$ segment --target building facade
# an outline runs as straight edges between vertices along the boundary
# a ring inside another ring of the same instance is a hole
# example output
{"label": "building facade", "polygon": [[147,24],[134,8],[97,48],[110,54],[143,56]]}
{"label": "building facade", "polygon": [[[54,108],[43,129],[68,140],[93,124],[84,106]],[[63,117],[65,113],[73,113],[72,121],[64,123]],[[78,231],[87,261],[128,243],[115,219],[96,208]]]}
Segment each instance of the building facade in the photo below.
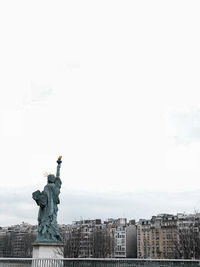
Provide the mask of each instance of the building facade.
{"label": "building facade", "polygon": [[36,231],[37,227],[26,223],[22,223],[22,224],[10,226],[11,227],[2,227],[0,230],[0,256],[3,257],[27,257],[27,258],[32,256],[32,244],[35,240],[36,236]]}
{"label": "building facade", "polygon": [[113,254],[113,250],[112,237],[113,233],[112,229],[109,224],[102,223],[100,219],[94,220],[84,220],[73,222],[73,224],[68,226],[67,230],[65,231],[66,249],[66,254],[65,252],[66,257],[79,258],[88,258],[111,257]]}
{"label": "building facade", "polygon": [[136,233],[136,228],[135,221],[127,222],[126,218],[120,218],[118,219],[109,219],[103,222],[99,219],[93,220],[85,220],[77,221],[70,225],[63,227],[63,230],[60,230],[64,233],[65,245],[65,256],[75,258],[118,258],[135,257],[137,256],[136,251],[137,248],[136,243],[137,238]]}
{"label": "building facade", "polygon": [[154,216],[149,220],[140,220],[137,225],[137,257],[146,259],[150,258],[154,259],[169,258],[175,258],[175,254],[177,242],[177,216],[172,215],[168,214],[160,214],[162,215]]}
{"label": "building facade", "polygon": [[125,218],[120,218],[114,221],[114,257],[117,258],[136,258],[137,256],[137,237],[136,233],[137,229],[136,228],[135,222],[136,221],[132,220],[127,223],[127,219]]}

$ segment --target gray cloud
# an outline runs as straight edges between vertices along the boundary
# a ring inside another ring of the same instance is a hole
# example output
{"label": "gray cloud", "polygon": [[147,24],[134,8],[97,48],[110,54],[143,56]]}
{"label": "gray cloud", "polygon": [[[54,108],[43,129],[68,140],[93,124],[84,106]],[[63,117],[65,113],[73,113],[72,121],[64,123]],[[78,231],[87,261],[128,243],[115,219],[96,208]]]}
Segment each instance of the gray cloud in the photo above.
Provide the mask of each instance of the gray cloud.
{"label": "gray cloud", "polygon": [[188,144],[194,142],[200,141],[200,109],[197,109],[193,108],[188,111],[182,112],[176,112],[172,113],[171,120],[172,124],[176,131],[176,136],[174,136],[176,140],[177,143],[184,144]]}
{"label": "gray cloud", "polygon": [[[200,190],[188,192],[171,193],[163,192],[164,193],[156,192],[119,193],[117,192],[103,193],[72,191],[66,190],[64,187],[60,196],[61,200],[61,204],[59,205],[58,222],[61,223],[70,223],[75,220],[84,219],[92,219],[97,218],[106,219],[111,217],[115,218],[126,217],[129,219],[149,218],[153,215],[161,213],[169,213],[186,212],[191,213],[199,209],[200,204]],[[33,188],[27,188],[1,188],[0,191],[1,200],[0,205],[0,225],[9,225],[19,223],[23,221],[35,224],[37,223],[37,216],[38,208],[32,199],[32,194]]]}

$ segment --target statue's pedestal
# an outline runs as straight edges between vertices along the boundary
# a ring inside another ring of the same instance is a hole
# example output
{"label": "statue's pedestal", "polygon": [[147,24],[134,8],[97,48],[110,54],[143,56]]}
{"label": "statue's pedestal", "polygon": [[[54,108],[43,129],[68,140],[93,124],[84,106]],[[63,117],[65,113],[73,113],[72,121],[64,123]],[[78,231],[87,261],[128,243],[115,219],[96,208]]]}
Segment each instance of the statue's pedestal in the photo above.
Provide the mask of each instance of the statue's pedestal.
{"label": "statue's pedestal", "polygon": [[[62,243],[34,243],[33,246],[33,253],[32,258],[34,259],[32,265],[32,267],[35,266],[40,266],[39,258],[40,259],[46,259],[50,261],[52,260],[50,259],[63,259],[64,257],[64,244]],[[62,266],[61,262],[58,266]],[[42,263],[41,261],[41,266],[43,266]],[[55,266],[57,266],[56,264]]]}

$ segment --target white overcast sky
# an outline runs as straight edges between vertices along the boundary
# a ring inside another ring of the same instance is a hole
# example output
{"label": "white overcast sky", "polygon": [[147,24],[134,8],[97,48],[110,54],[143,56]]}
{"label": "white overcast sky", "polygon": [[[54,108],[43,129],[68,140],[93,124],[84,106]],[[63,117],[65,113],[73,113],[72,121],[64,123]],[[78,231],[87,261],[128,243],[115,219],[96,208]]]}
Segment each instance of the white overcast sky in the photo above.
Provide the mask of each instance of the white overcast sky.
{"label": "white overcast sky", "polygon": [[57,156],[62,155],[63,161],[61,173],[63,181],[63,190],[94,193],[109,192],[176,192],[200,189],[200,28],[200,1],[159,1],[52,1],[0,1],[0,139],[1,189],[14,188],[16,193],[20,188],[28,186],[34,190],[43,188],[46,182],[43,173],[48,172],[55,172]]}

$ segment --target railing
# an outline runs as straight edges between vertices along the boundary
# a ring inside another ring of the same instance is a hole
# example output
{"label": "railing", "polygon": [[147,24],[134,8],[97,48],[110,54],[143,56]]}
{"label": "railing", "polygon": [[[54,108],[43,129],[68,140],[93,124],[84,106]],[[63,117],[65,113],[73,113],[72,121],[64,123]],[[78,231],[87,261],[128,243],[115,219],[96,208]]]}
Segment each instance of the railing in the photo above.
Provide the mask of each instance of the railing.
{"label": "railing", "polygon": [[152,259],[153,260],[147,259],[91,259],[93,258],[87,259],[68,259],[70,258],[64,259],[39,259],[5,258],[0,258],[0,267],[146,267],[144,266],[151,267],[196,267],[200,265],[200,260],[164,260],[158,259],[160,260]]}

